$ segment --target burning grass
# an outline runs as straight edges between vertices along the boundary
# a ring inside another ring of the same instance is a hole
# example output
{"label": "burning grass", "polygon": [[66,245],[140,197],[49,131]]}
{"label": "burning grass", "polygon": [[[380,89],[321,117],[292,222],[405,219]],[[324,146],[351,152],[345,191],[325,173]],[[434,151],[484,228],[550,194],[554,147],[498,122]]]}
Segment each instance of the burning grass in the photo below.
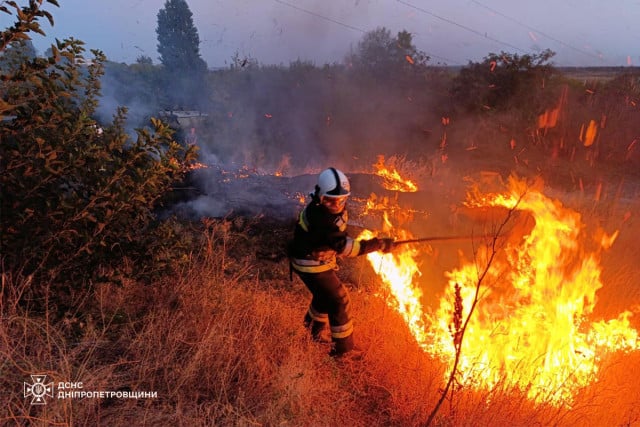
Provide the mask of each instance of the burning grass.
{"label": "burning grass", "polygon": [[[193,255],[192,265],[181,274],[146,287],[132,282],[121,287],[99,286],[88,288],[86,298],[60,323],[47,322],[47,314],[25,312],[16,301],[21,288],[30,285],[27,279],[3,274],[2,322],[0,331],[2,357],[3,424],[36,424],[46,419],[50,425],[276,425],[422,425],[438,400],[448,365],[425,351],[407,326],[404,316],[387,302],[391,292],[377,279],[377,271],[362,258],[345,264],[341,274],[351,288],[357,343],[366,351],[363,361],[342,365],[327,356],[328,347],[310,341],[300,322],[309,298],[301,283],[289,281],[287,262],[259,255],[273,250],[279,232],[285,234],[289,225],[237,219],[209,221],[202,231],[200,252]],[[534,403],[524,390],[512,386],[521,374],[517,368],[496,377],[489,387],[478,389],[456,382],[434,420],[434,425],[631,425],[640,421],[637,378],[640,362],[637,352],[613,354],[603,358],[597,381],[577,393],[570,407]],[[23,395],[23,384],[33,373],[46,374],[51,382],[80,381],[86,390],[146,390],[158,392],[155,399],[53,399],[45,406],[32,405]]]}
{"label": "burning grass", "polygon": [[[385,268],[384,258],[348,260],[342,264],[340,275],[349,284],[356,325],[356,340],[365,353],[361,362],[340,364],[327,356],[328,346],[311,342],[300,321],[310,298],[299,280],[290,281],[281,246],[292,224],[275,223],[265,218],[207,220],[199,230],[200,245],[185,271],[149,286],[126,282],[120,287],[104,284],[89,286],[83,298],[60,322],[49,321],[49,313],[31,313],[18,303],[22,289],[32,285],[28,278],[3,273],[2,321],[0,333],[2,407],[7,407],[2,423],[68,425],[276,425],[424,425],[441,398],[445,397],[433,420],[433,425],[631,425],[640,422],[639,352],[610,351],[598,353],[597,369],[590,369],[586,381],[540,384],[530,372],[550,353],[541,346],[556,332],[562,340],[585,336],[585,325],[611,326],[605,321],[628,309],[638,312],[634,244],[638,228],[635,216],[620,216],[624,221],[614,245],[603,255],[603,279],[582,300],[586,305],[604,301],[605,310],[576,313],[583,328],[564,331],[558,322],[519,333],[537,351],[515,358],[481,369],[472,359],[463,357],[459,374],[444,396],[442,386],[452,367],[444,349],[456,349],[449,325],[456,324],[453,304],[437,311],[439,303],[454,304],[455,298],[444,291],[400,294],[401,287],[386,286],[379,276]],[[31,374],[46,374],[51,382],[82,382],[86,390],[145,390],[158,392],[154,399],[53,399],[45,406],[31,405],[22,388]],[[500,352],[497,328],[493,328],[484,344],[477,342],[496,315],[515,322],[539,319],[536,313],[519,316],[526,306],[507,304],[484,293],[463,342],[464,357],[472,349]],[[424,268],[438,251],[408,246],[417,263],[405,275],[411,283],[417,269]],[[461,269],[451,275],[461,287],[462,309],[468,310],[468,299],[477,278],[464,282]],[[446,279],[426,272],[420,286],[442,286]],[[555,371],[567,380],[582,372],[580,365],[567,374],[559,364]],[[527,215],[519,233],[536,237]],[[557,304],[549,288],[539,303]],[[431,309],[429,317],[414,309],[416,301]],[[500,261],[513,263],[524,256],[511,250],[511,256]],[[615,212],[635,211],[635,206],[621,203]],[[582,228],[574,224],[563,232],[567,237]],[[487,259],[476,251],[475,269]],[[511,276],[503,274],[491,279],[494,284]],[[428,338],[443,324],[439,339]],[[589,260],[588,251],[582,251],[576,259]],[[624,328],[639,327],[634,317]],[[538,281],[527,289],[543,291]],[[585,358],[581,346],[572,356]],[[387,232],[401,238],[399,231],[388,227]],[[534,197],[520,203],[545,202]],[[539,238],[548,238],[552,233],[546,229]],[[563,396],[561,404],[548,396]],[[575,260],[570,264],[574,270],[581,264]],[[540,249],[553,255],[546,244]],[[439,345],[440,351],[424,351]],[[557,288],[567,284],[563,278]]]}
{"label": "burning grass", "polygon": [[[450,285],[441,297],[439,308],[429,311],[423,306],[422,291],[415,279],[421,275],[414,248],[395,251],[393,255],[370,254],[368,258],[390,290],[389,302],[401,314],[416,340],[428,353],[438,357],[449,366],[447,393],[451,388],[482,390],[493,393],[496,389],[517,395],[522,394],[537,404],[571,407],[576,394],[597,380],[599,370],[608,353],[640,349],[637,330],[630,325],[631,311],[621,312],[611,319],[589,322],[596,303],[595,293],[602,288],[600,261],[602,249],[609,249],[619,235],[618,229],[609,236],[599,229],[593,242],[588,244],[580,214],[543,195],[539,188],[528,188],[525,182],[511,178],[508,191],[488,194],[472,193],[468,204],[483,208],[499,206],[507,213],[500,229],[493,224],[494,239],[477,239],[471,260],[462,262],[460,267],[448,273]],[[520,211],[529,213],[519,223],[508,225],[511,216]],[[498,246],[498,237],[507,228],[510,236]]]}

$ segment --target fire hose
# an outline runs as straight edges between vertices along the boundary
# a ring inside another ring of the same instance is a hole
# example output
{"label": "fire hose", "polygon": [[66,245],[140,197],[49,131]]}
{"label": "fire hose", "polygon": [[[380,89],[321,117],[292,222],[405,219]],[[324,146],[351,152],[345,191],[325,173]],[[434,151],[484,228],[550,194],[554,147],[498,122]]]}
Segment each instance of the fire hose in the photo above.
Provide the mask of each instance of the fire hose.
{"label": "fire hose", "polygon": [[467,240],[476,239],[498,238],[504,236],[498,235],[458,235],[456,236],[434,236],[426,237],[404,240],[394,241],[393,244],[394,247],[405,244],[419,243],[437,241]]}

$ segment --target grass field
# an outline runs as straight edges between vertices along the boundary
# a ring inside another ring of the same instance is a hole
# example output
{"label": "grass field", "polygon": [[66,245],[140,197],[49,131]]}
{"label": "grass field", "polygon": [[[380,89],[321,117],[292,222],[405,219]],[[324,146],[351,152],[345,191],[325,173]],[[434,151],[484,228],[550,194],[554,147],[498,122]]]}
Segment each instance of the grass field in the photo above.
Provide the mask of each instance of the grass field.
{"label": "grass field", "polygon": [[630,67],[558,67],[558,71],[567,77],[581,81],[601,81],[603,82],[611,80],[625,73],[636,73],[640,72],[640,67],[628,66]]}
{"label": "grass field", "polygon": [[[370,426],[374,425],[423,426],[441,395],[446,366],[419,346],[400,315],[383,296],[388,293],[369,264],[362,258],[341,263],[340,276],[351,290],[357,342],[365,352],[363,361],[340,364],[328,356],[328,346],[312,342],[300,323],[310,297],[298,279],[290,280],[287,262],[276,256],[292,223],[278,223],[266,218],[228,218],[207,221],[197,227],[200,245],[187,269],[150,286],[127,282],[123,286],[99,285],[88,290],[87,297],[61,323],[49,324],[44,316],[22,311],[17,300],[30,278],[2,275],[3,301],[0,334],[2,358],[2,423],[8,425],[191,425],[241,425]],[[576,398],[571,406],[535,404],[519,391],[498,383],[490,391],[458,386],[451,389],[432,424],[440,426],[516,426],[545,425],[631,426],[640,424],[640,390],[636,379],[640,372],[640,352],[615,353],[602,358],[600,373]],[[603,258],[603,289],[598,293],[599,305],[593,316],[607,317],[624,310],[640,311],[640,290],[636,238],[640,232],[637,196],[601,213],[591,194],[564,194],[565,202],[606,226],[620,226],[620,239]],[[29,383],[31,374],[43,374],[56,386],[61,382],[82,383],[82,391],[155,392],[154,398],[50,398],[46,405],[34,405],[23,394],[23,383]],[[631,321],[639,329],[638,319]]]}

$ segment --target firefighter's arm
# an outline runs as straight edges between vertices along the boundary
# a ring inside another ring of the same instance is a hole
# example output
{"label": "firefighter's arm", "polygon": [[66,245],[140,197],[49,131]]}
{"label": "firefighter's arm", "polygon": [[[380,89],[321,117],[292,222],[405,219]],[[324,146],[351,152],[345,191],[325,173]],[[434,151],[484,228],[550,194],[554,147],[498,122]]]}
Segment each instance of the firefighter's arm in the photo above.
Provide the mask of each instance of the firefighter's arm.
{"label": "firefighter's arm", "polygon": [[323,239],[324,245],[325,245],[333,250],[338,254],[341,254],[348,250],[349,242],[349,238],[346,232],[333,232],[335,233],[330,233]]}
{"label": "firefighter's arm", "polygon": [[394,240],[390,238],[355,239],[347,236],[346,244],[344,250],[339,253],[341,256],[354,257],[367,254],[372,252],[379,251],[386,253],[390,252],[394,246]]}

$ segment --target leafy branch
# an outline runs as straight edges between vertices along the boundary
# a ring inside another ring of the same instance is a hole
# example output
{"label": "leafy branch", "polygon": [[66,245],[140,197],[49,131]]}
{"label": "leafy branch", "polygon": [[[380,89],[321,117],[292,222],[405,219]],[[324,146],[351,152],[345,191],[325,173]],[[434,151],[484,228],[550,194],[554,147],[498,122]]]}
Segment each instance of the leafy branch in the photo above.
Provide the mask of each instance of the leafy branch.
{"label": "leafy branch", "polygon": [[[94,118],[101,94],[101,82],[106,58],[102,52],[92,49],[92,60],[85,60],[84,42],[72,38],[56,42],[49,57],[31,59],[25,56],[3,67],[0,112],[2,137],[0,147],[2,202],[1,221],[2,264],[7,271],[18,272],[33,279],[28,298],[39,298],[40,294],[69,295],[88,282],[117,281],[124,276],[151,279],[150,274],[177,267],[182,256],[181,236],[173,231],[171,221],[160,221],[156,214],[174,183],[182,179],[198,155],[195,147],[184,147],[175,142],[173,130],[164,122],[152,118],[149,128],[137,129],[133,140],[125,129],[127,108],[118,109],[111,123],[100,123]],[[12,40],[22,40],[30,30],[42,34],[37,20],[44,17],[52,21],[51,16],[40,8],[42,1],[31,1],[29,6],[21,9],[12,1],[0,3],[0,11],[7,13],[13,7],[18,21],[14,26],[2,32],[1,53]],[[58,292],[50,293],[48,283],[54,283]],[[128,261],[132,268],[121,268]]]}
{"label": "leafy branch", "polygon": [[[45,17],[53,27],[54,21],[52,15],[48,11],[41,9],[44,0],[29,0],[29,6],[20,8],[15,1],[3,1],[0,5],[0,12],[11,14],[10,8],[14,9],[18,19],[13,26],[2,32],[0,39],[0,51],[4,51],[9,44],[15,41],[22,40],[30,40],[28,32],[34,32],[44,36],[45,34],[41,28],[38,19]],[[46,0],[46,2],[59,7],[57,0]]]}

